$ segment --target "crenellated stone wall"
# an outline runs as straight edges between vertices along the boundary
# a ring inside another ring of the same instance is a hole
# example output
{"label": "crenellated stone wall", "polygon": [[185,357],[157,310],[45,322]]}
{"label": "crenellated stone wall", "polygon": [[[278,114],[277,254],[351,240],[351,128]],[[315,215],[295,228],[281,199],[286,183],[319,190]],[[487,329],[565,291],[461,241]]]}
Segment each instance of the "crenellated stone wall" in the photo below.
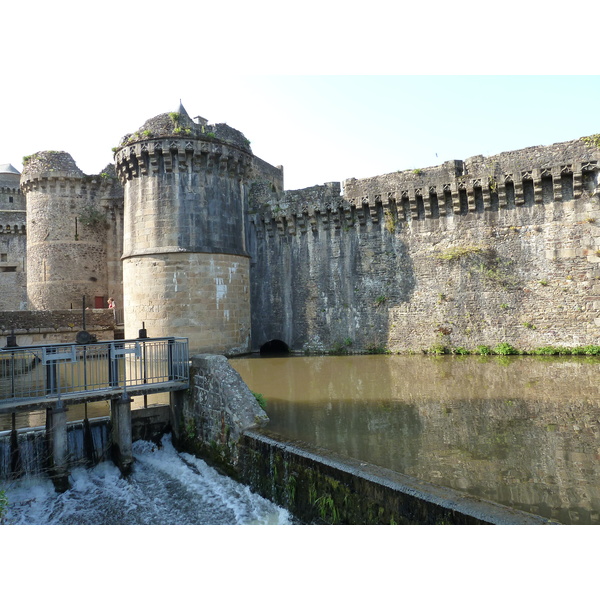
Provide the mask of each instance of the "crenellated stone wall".
{"label": "crenellated stone wall", "polygon": [[296,351],[419,351],[438,346],[469,349],[506,342],[525,350],[546,345],[576,346],[598,343],[600,330],[600,216],[597,136],[570,142],[445,163],[437,167],[344,182],[343,196],[338,183],[279,194],[265,184],[254,185],[251,196],[250,243],[252,257],[253,349],[258,350],[264,343],[277,338]]}

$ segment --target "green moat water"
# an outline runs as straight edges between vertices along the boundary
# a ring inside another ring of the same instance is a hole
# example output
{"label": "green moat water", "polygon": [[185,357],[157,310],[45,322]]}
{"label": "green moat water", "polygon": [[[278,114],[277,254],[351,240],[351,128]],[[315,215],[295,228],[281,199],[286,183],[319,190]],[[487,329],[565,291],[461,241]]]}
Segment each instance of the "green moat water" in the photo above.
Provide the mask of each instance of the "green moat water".
{"label": "green moat water", "polygon": [[569,524],[600,524],[600,360],[596,358],[479,357],[419,356],[369,356],[246,358],[230,360],[252,390],[267,397],[268,430],[412,476]]}

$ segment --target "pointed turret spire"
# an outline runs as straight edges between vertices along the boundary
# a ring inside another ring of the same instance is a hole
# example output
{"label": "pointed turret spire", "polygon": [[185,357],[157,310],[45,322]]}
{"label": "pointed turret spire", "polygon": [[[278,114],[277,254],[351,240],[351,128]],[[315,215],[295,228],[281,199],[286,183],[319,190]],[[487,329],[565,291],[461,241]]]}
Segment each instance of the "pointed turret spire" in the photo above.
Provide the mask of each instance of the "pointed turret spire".
{"label": "pointed turret spire", "polygon": [[188,119],[190,118],[187,112],[183,106],[181,99],[180,98],[180,103],[178,111],[180,115],[187,117]]}
{"label": "pointed turret spire", "polygon": [[20,173],[12,164],[8,163],[4,164],[0,164],[0,173],[13,174],[20,174]]}

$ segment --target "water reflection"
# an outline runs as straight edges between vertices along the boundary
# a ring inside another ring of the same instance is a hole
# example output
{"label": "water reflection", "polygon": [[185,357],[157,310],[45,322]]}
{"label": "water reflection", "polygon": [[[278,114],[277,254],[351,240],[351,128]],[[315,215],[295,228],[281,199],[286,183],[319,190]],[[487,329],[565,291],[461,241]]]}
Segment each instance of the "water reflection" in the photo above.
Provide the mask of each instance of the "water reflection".
{"label": "water reflection", "polygon": [[268,429],[292,439],[307,441],[330,450],[566,523],[600,523],[600,403],[598,396],[600,381],[599,359],[512,357],[345,356],[235,359],[230,361],[252,390],[267,397]]}

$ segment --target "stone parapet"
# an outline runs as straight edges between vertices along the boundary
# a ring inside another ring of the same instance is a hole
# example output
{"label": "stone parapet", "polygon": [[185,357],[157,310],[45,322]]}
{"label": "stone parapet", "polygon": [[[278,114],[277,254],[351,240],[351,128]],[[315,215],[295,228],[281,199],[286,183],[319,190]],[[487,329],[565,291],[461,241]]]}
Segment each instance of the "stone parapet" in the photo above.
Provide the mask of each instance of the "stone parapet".
{"label": "stone parapet", "polygon": [[124,185],[126,181],[139,176],[196,170],[215,169],[219,176],[245,178],[249,175],[252,165],[252,153],[249,142],[242,133],[225,124],[208,125],[205,120],[194,122],[181,105],[178,112],[160,114],[148,120],[137,132],[124,136],[114,155],[118,175]]}
{"label": "stone parapet", "polygon": [[173,138],[150,139],[128,145],[115,154],[118,175],[122,183],[138,176],[178,172],[185,173],[191,169],[197,171],[203,169],[216,170],[220,176],[226,176],[240,179],[248,176],[252,164],[251,155],[235,147],[219,141],[199,140]]}
{"label": "stone parapet", "polygon": [[488,157],[474,156],[468,159],[448,161],[438,166],[399,172],[363,179],[349,179],[344,181],[342,194],[339,182],[278,194],[271,190],[259,187],[254,187],[251,201],[255,209],[251,218],[268,236],[272,233],[289,234],[314,230],[321,225],[325,228],[346,228],[355,224],[363,226],[369,222],[376,223],[382,217],[390,223],[432,220],[441,225],[440,219],[525,206],[574,200],[599,195],[598,180],[600,153],[596,136],[547,146],[538,146]]}
{"label": "stone parapet", "polygon": [[407,221],[510,208],[518,206],[578,199],[585,195],[598,194],[598,178],[600,149],[590,137],[548,146],[538,146],[487,157],[475,156],[464,161],[448,161],[441,166],[394,173],[360,180],[352,179],[344,181],[344,198],[354,207],[381,205],[397,210],[398,219]]}
{"label": "stone parapet", "polygon": [[[75,343],[77,332],[83,328],[83,316],[81,310],[56,310],[54,311],[0,311],[0,336],[7,337],[13,334],[17,337],[17,343],[21,346],[54,343]],[[113,310],[90,309],[86,310],[85,319],[86,330],[96,335],[98,340],[105,340],[114,339],[115,322]],[[0,347],[6,344],[0,342]]]}

